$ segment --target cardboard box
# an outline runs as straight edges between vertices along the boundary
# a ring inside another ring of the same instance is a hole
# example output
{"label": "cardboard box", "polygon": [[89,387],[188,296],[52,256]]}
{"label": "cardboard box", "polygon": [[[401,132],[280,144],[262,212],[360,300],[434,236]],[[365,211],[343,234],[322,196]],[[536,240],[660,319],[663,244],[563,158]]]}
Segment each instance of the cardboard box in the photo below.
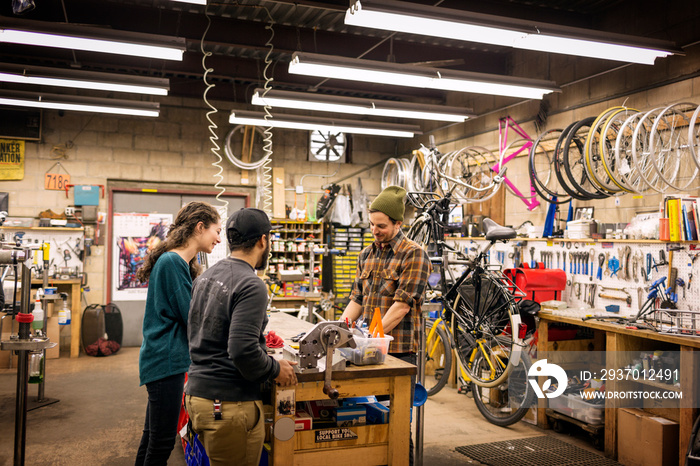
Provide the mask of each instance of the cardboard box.
{"label": "cardboard box", "polygon": [[364,405],[355,405],[357,406],[345,407],[340,407],[336,409],[335,419],[337,427],[349,427],[361,425],[366,425],[366,410]]}
{"label": "cardboard box", "polygon": [[679,461],[679,424],[675,422],[638,409],[625,409],[618,409],[618,425],[617,429],[618,435],[618,461],[627,466],[650,466],[677,465]]}
{"label": "cardboard box", "polygon": [[304,402],[303,410],[310,414],[314,420],[330,420],[335,418],[335,411],[338,406],[337,400],[329,400],[317,400]]}
{"label": "cardboard box", "polygon": [[295,416],[295,431],[299,431],[310,430],[312,429],[313,421],[311,415],[306,412],[302,410],[297,410]]}
{"label": "cardboard box", "polygon": [[389,422],[389,408],[378,402],[372,403],[365,403],[364,405],[366,409],[366,418],[367,424],[385,424]]}

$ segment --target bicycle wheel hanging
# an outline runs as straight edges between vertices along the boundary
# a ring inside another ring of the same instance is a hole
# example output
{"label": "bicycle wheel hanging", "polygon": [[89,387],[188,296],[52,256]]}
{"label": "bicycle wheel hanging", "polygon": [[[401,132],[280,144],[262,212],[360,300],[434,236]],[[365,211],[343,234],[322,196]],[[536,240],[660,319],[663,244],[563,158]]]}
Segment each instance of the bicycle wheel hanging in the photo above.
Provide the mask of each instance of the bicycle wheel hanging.
{"label": "bicycle wheel hanging", "polygon": [[[530,357],[524,352],[521,356],[520,364],[511,370],[506,381],[494,387],[488,388],[471,383],[471,389],[476,407],[489,422],[498,426],[506,426],[511,425],[521,420],[535,401],[534,391],[527,380],[528,371],[531,366]],[[489,366],[480,353],[475,359],[474,364],[483,371],[489,371]]]}
{"label": "bicycle wheel hanging", "polygon": [[641,117],[635,128],[632,138],[632,157],[641,179],[648,188],[659,193],[663,193],[668,187],[654,168],[654,163],[650,147],[651,128],[656,117],[663,109],[661,107],[650,110]]}
{"label": "bicycle wheel hanging", "polygon": [[566,175],[571,186],[582,196],[588,199],[604,199],[609,195],[601,191],[593,184],[589,178],[586,168],[585,159],[585,141],[590,135],[591,124],[595,121],[594,116],[578,121],[570,130],[564,142],[561,155]]}
{"label": "bicycle wheel hanging", "polygon": [[622,184],[633,193],[644,193],[650,189],[643,181],[632,156],[632,150],[633,136],[636,126],[644,114],[642,112],[638,112],[629,116],[618,130],[614,148],[615,165]]}
{"label": "bicycle wheel hanging", "polygon": [[610,163],[606,165],[608,154],[612,155],[612,148],[617,135],[617,130],[628,117],[632,113],[637,111],[623,107],[612,107],[601,113],[592,125],[587,139],[584,153],[588,177],[596,188],[605,193],[614,194],[626,190],[616,178],[615,171],[614,158],[610,158]]}
{"label": "bicycle wheel hanging", "polygon": [[681,192],[690,188],[697,179],[698,169],[691,151],[688,139],[688,133],[684,128],[689,126],[691,113],[697,107],[691,103],[678,103],[669,106],[662,110],[654,121],[651,129],[649,150],[652,158],[652,166],[661,179],[670,187]]}
{"label": "bicycle wheel hanging", "polygon": [[543,133],[536,139],[531,148],[528,161],[530,181],[538,196],[547,202],[555,204],[561,204],[568,203],[571,198],[561,187],[558,182],[555,172],[555,160],[556,144],[563,131],[562,129],[551,129]]}
{"label": "bicycle wheel hanging", "polygon": [[[456,320],[455,337],[461,362],[473,383],[487,387],[495,386],[502,382],[511,368],[505,355],[510,355],[513,342],[512,337],[504,337],[504,331],[514,311],[514,300],[498,277],[488,273],[483,273],[472,276],[460,286],[456,296],[447,296],[448,301],[454,299],[454,316]],[[487,374],[472,364],[478,354],[482,354],[486,361],[491,364],[491,371]]]}
{"label": "bicycle wheel hanging", "polygon": [[446,384],[450,374],[452,365],[452,350],[449,337],[446,330],[443,327],[444,323],[441,322],[432,328],[428,334],[426,339],[425,356],[425,377],[424,386],[429,397],[439,392]]}
{"label": "bicycle wheel hanging", "polygon": [[444,174],[450,188],[455,188],[452,190],[454,201],[469,202],[482,202],[492,197],[500,184],[490,167],[496,161],[492,152],[482,147],[470,146],[451,153],[445,164]]}
{"label": "bicycle wheel hanging", "polygon": [[406,179],[407,173],[406,166],[403,160],[404,159],[390,158],[385,163],[381,178],[381,185],[382,189],[392,185],[404,187],[406,186]]}
{"label": "bicycle wheel hanging", "polygon": [[698,106],[692,116],[690,120],[688,131],[688,143],[696,165],[700,168],[700,126],[699,122],[700,114],[700,106]]}
{"label": "bicycle wheel hanging", "polygon": [[[572,123],[562,131],[556,144],[554,154],[554,159],[555,175],[558,181],[559,185],[571,198],[579,200],[589,200],[589,198],[584,196],[574,189],[569,183],[567,174],[564,167],[563,154],[564,154],[563,147],[572,128],[578,124],[579,121]],[[579,146],[579,150],[584,150],[583,147],[584,142],[577,138],[575,138],[571,141]]]}

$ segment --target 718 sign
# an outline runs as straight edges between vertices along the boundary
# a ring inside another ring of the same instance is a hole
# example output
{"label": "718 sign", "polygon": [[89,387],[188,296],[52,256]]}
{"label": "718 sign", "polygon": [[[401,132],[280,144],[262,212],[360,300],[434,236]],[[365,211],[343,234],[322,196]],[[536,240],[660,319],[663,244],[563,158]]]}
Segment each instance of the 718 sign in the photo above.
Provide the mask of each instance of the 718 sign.
{"label": "718 sign", "polygon": [[48,190],[65,190],[65,186],[71,183],[69,174],[46,173],[44,181],[44,188]]}

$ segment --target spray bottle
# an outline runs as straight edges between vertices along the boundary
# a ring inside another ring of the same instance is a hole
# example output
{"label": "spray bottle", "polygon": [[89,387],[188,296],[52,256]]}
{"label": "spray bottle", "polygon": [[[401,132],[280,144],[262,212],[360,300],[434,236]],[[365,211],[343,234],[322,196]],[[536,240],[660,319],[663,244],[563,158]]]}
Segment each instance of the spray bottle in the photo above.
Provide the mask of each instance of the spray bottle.
{"label": "spray bottle", "polygon": [[63,307],[58,313],[58,321],[59,325],[71,325],[71,310],[68,306],[67,301],[67,293],[60,293],[61,297],[63,300]]}

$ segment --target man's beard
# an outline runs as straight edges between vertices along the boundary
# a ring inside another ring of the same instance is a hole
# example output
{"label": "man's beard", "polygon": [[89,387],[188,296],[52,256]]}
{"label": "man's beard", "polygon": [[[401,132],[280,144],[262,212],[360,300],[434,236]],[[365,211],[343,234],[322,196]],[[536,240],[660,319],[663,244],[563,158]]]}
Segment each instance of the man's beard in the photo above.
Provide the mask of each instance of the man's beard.
{"label": "man's beard", "polygon": [[258,270],[263,270],[267,269],[268,265],[269,258],[270,252],[270,242],[267,242],[267,244],[262,257],[260,259],[257,266],[255,268]]}

